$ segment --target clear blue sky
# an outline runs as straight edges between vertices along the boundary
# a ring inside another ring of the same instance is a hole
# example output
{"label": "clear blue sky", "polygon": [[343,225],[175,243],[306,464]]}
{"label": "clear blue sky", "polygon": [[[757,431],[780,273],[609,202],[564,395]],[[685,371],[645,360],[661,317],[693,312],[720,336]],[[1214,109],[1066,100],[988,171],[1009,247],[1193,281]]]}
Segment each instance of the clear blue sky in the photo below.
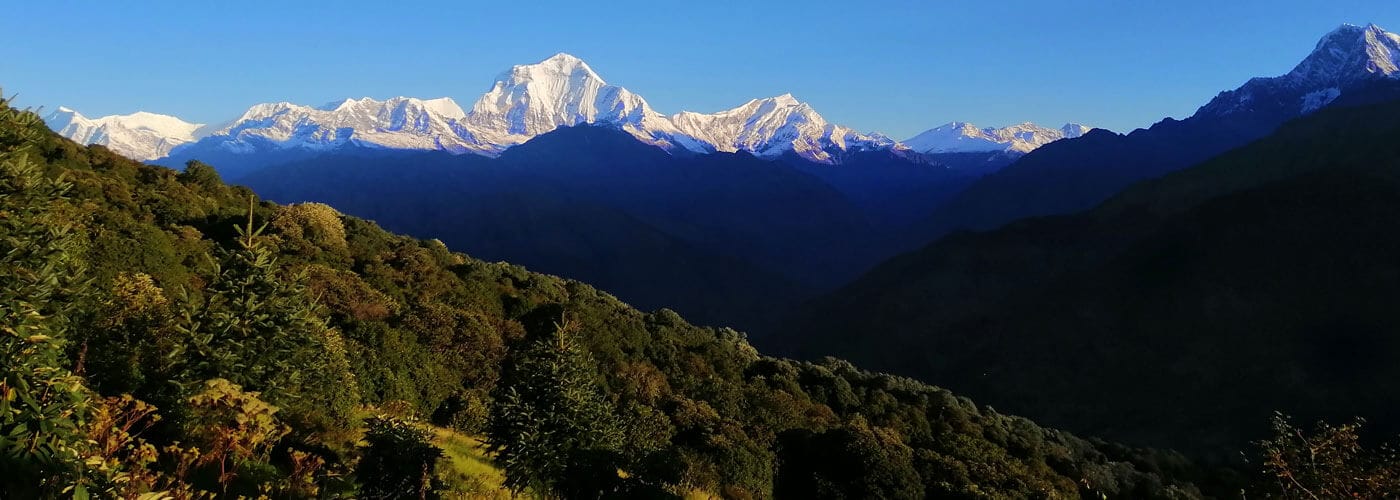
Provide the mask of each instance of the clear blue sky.
{"label": "clear blue sky", "polygon": [[207,123],[232,119],[253,103],[277,101],[319,104],[348,97],[453,97],[467,108],[499,72],[514,64],[535,62],[562,50],[583,58],[606,79],[642,95],[660,112],[721,110],[754,98],[790,92],[811,104],[830,121],[901,138],[955,119],[994,127],[1028,120],[1054,126],[1070,120],[1122,131],[1149,125],[1164,116],[1185,117],[1219,91],[1236,87],[1250,77],[1281,75],[1307,54],[1322,35],[1344,22],[1400,29],[1400,0],[1024,1],[692,1],[373,2],[233,1],[41,1],[12,2],[0,10],[0,85],[26,105],[67,105],[91,116],[147,110]]}

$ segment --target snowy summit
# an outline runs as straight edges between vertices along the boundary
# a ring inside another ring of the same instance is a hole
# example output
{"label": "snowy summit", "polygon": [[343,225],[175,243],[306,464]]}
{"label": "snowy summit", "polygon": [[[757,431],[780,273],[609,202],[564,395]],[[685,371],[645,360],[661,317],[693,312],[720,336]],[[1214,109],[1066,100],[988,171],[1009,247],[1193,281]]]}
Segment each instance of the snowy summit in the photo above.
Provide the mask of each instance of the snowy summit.
{"label": "snowy summit", "polygon": [[[583,60],[561,52],[536,64],[518,65],[500,74],[467,111],[449,98],[424,100],[409,97],[348,99],[322,106],[308,106],[285,102],[258,104],[221,126],[207,127],[149,113],[89,119],[65,108],[50,116],[49,125],[65,136],[86,144],[105,144],[124,155],[141,160],[159,159],[175,150],[192,155],[209,150],[238,154],[285,150],[322,151],[346,146],[417,150],[437,150],[493,156],[510,147],[560,127],[587,124],[611,125],[655,146],[701,153],[746,151],[767,158],[791,154],[824,164],[838,162],[841,152],[906,148],[901,144],[879,133],[863,133],[828,122],[810,106],[789,94],[753,100],[732,109],[712,113],[682,112],[668,116],[655,111],[642,97],[622,87],[608,83]],[[966,137],[914,143],[945,144],[915,149],[932,152],[959,151],[1027,151],[1052,140],[1078,135],[1067,130],[1057,131],[1029,125],[969,132]]]}
{"label": "snowy summit", "polygon": [[974,124],[963,122],[954,122],[928,130],[904,141],[905,145],[916,152],[928,154],[947,153],[1004,152],[1019,154],[1027,153],[1044,145],[1062,139],[1080,137],[1092,128],[1077,124],[1067,124],[1057,129],[1042,127],[1029,122],[1002,128],[977,128]]}
{"label": "snowy summit", "polygon": [[1400,78],[1400,35],[1388,32],[1376,25],[1361,26],[1346,24],[1323,36],[1309,55],[1287,74],[1277,77],[1252,79],[1238,89],[1222,93],[1201,109],[1201,114],[1208,116],[1220,116],[1272,106],[1276,103],[1287,103],[1296,114],[1306,114],[1330,104],[1349,88],[1374,80]]}
{"label": "snowy summit", "polygon": [[203,125],[186,122],[175,117],[145,112],[139,112],[127,115],[115,115],[92,119],[66,107],[59,107],[56,111],[45,116],[44,121],[51,129],[68,138],[83,144],[97,144],[105,146],[117,153],[138,160],[151,160],[165,156],[176,146],[196,140]]}

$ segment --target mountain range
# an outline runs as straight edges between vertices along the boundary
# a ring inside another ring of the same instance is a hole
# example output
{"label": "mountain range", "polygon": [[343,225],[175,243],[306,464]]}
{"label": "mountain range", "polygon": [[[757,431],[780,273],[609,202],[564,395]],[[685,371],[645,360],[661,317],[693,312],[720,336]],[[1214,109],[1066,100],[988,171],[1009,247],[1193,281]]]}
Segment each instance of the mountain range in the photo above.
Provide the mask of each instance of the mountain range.
{"label": "mountain range", "polygon": [[1006,168],[990,173],[935,210],[907,232],[904,248],[912,250],[952,231],[962,229],[987,230],[1026,217],[1071,213],[1088,209],[1135,182],[1190,166],[1269,134],[1285,122],[1333,104],[1371,102],[1387,99],[1395,90],[1386,86],[1397,81],[1396,59],[1400,53],[1400,36],[1373,25],[1366,26],[1344,25],[1325,35],[1311,52],[1289,73],[1276,77],[1250,79],[1239,88],[1221,93],[1183,121],[1167,118],[1148,128],[1121,135],[1102,129],[1090,131],[1076,140],[1060,141],[1029,152]]}
{"label": "mountain range", "polygon": [[[273,496],[280,498],[506,498],[520,495],[512,451],[533,446],[568,465],[529,486],[530,493],[565,498],[1202,498],[1248,485],[1228,480],[1230,469],[1198,467],[1171,451],[1134,448],[1076,436],[993,410],[944,389],[903,378],[867,372],[839,359],[813,363],[764,356],[731,328],[697,326],[670,310],[640,311],[587,284],[454,252],[441,242],[403,237],[325,205],[286,206],[262,201],[245,187],[224,184],[210,166],[192,162],[183,172],[125,159],[105,147],[83,146],[43,129],[36,115],[13,109],[0,97],[0,213],[6,318],[0,361],[14,396],[3,423],[9,441],[38,443],[34,451],[0,453],[0,495],[9,498],[89,498]],[[602,127],[565,127],[530,143],[583,139],[669,156],[619,131]],[[373,166],[372,155],[414,155],[425,162],[489,157],[381,150],[347,158]],[[580,238],[640,238],[645,234],[594,232],[582,224]],[[739,152],[743,169],[774,164]],[[568,223],[585,223],[601,211],[577,211]],[[525,404],[521,425],[498,425]],[[234,437],[243,450],[235,460],[223,451]],[[578,438],[612,435],[604,444],[577,444]],[[709,271],[676,258],[680,273]],[[578,406],[596,408],[596,416],[578,416]],[[420,180],[447,184],[435,173]]]}
{"label": "mountain range", "polygon": [[[791,153],[813,162],[837,163],[845,153],[876,150],[906,151],[910,148],[878,133],[863,133],[828,122],[811,107],[788,94],[751,101],[735,108],[710,114],[685,111],[668,116],[655,111],[642,97],[618,85],[609,84],[582,60],[562,52],[535,64],[517,65],[497,76],[490,88],[466,111],[451,98],[423,99],[396,97],[381,101],[368,98],[343,100],[316,107],[283,102],[259,104],[224,124],[211,127],[188,123],[174,117],[145,113],[88,120],[64,107],[45,118],[51,128],[80,143],[105,145],[122,154],[140,160],[204,158],[278,151],[322,151],[347,146],[407,150],[437,150],[495,156],[505,149],[560,127],[584,124],[605,124],[627,132],[639,140],[676,152],[697,153],[746,151],[768,159]],[[1075,124],[1052,130],[1025,123],[1004,129],[967,128],[961,124],[957,128],[939,127],[915,137],[918,151],[931,153],[1004,152],[1018,155],[1053,140],[1080,135],[1086,128]],[[101,134],[90,133],[90,121],[105,126]]]}
{"label": "mountain range", "polygon": [[[1024,217],[1069,213],[1091,207],[1133,183],[1193,165],[1268,134],[1286,121],[1331,105],[1383,100],[1396,69],[1397,36],[1374,26],[1345,26],[1327,34],[1293,71],[1280,77],[1251,79],[1236,90],[1224,92],[1186,120],[1168,120],[1125,135],[1071,124],[1055,129],[1024,124],[993,130],[959,122],[935,128],[902,142],[833,125],[790,95],[755,100],[722,113],[661,115],[637,94],[606,82],[584,62],[565,53],[503,72],[467,112],[450,99],[346,100],[318,107],[281,103],[258,105],[225,124],[205,127],[142,115],[87,120],[68,110],[49,116],[49,127],[117,148],[127,144],[171,144],[157,163],[177,168],[194,159],[215,165],[225,177],[280,202],[321,201],[418,237],[439,238],[471,254],[529,265],[533,269],[593,282],[644,308],[671,307],[703,321],[738,325],[760,334],[780,316],[772,312],[850,282],[881,261],[960,229],[988,230]],[[695,274],[676,273],[676,262],[693,262]],[[159,129],[183,134],[159,142]]]}
{"label": "mountain range", "polygon": [[[62,134],[169,166],[189,165],[183,174],[127,162],[145,178],[216,188],[240,207],[245,188],[225,188],[214,171],[276,203],[324,202],[347,214],[352,270],[379,275],[375,282],[442,288],[443,280],[493,277],[472,289],[489,296],[473,303],[504,311],[531,311],[538,304],[520,291],[538,287],[566,296],[576,284],[511,268],[507,277],[444,251],[446,247],[596,284],[606,292],[577,302],[625,301],[647,310],[653,327],[670,328],[673,309],[702,322],[739,326],[764,351],[824,361],[819,371],[757,364],[732,377],[801,394],[804,378],[822,379],[846,358],[872,368],[935,383],[1056,427],[1138,445],[1169,446],[1212,461],[1236,461],[1239,449],[1267,432],[1259,425],[1279,410],[1310,420],[1365,416],[1387,433],[1400,430],[1400,392],[1393,388],[1399,354],[1400,226],[1400,36],[1374,26],[1344,25],[1325,35],[1291,71],[1221,92],[1190,116],[1122,134],[1071,124],[1051,129],[1028,123],[994,130],[956,121],[901,141],[833,125],[791,95],[759,99],[720,113],[663,115],[627,89],[608,84],[583,62],[565,53],[504,72],[468,111],[449,99],[346,100],[318,107],[263,103],[224,125],[205,126],[149,114],[89,119],[63,107],[46,122]],[[131,219],[143,223],[176,214],[198,225],[177,238],[183,246],[242,212],[164,205],[155,188],[148,207],[99,182],[81,188],[152,215]],[[46,161],[79,163],[96,176],[113,153],[63,144],[44,153]],[[713,368],[687,358],[694,348],[618,349],[660,354],[708,386]],[[433,241],[401,247],[364,240],[376,225]],[[790,406],[775,400],[730,399],[742,411]],[[398,321],[349,335],[392,346],[399,341],[379,337]],[[820,394],[836,408],[857,391],[849,385]],[[533,310],[529,323],[548,326],[563,308]],[[351,304],[348,313],[389,317],[394,309]],[[309,249],[307,255],[343,266],[349,254]],[[1014,432],[994,437],[1012,448],[1036,449]],[[189,261],[173,250],[143,259],[160,263]],[[420,308],[421,297],[402,294],[383,300]],[[910,414],[938,418],[954,404]],[[101,254],[125,259],[121,245],[108,244]],[[903,410],[875,408],[867,416],[878,419]],[[883,388],[921,399],[892,380]],[[100,238],[128,238],[124,231],[103,231]]]}
{"label": "mountain range", "polygon": [[1076,124],[1067,124],[1058,129],[1045,128],[1029,122],[1002,128],[979,128],[971,123],[961,122],[954,122],[925,131],[904,141],[903,144],[916,151],[927,154],[948,153],[969,153],[1002,151],[1010,153],[1027,153],[1048,143],[1063,139],[1080,137],[1092,128]]}
{"label": "mountain range", "polygon": [[202,124],[189,123],[171,116],[145,112],[139,112],[127,115],[114,115],[91,119],[67,107],[61,107],[44,118],[46,124],[61,135],[82,144],[99,144],[130,158],[141,160],[151,160],[166,156],[177,146],[194,141],[201,137],[207,128]]}
{"label": "mountain range", "polygon": [[[1209,455],[1261,436],[1249,426],[1277,410],[1309,419],[1365,415],[1388,433],[1400,427],[1400,393],[1389,385],[1399,353],[1395,254],[1400,248],[1393,211],[1399,208],[1400,81],[1393,61],[1400,38],[1375,27],[1345,26],[1325,36],[1311,55],[1284,77],[1252,79],[1238,90],[1223,93],[1190,118],[1121,136],[1098,131],[1036,150],[1000,172],[984,177],[935,213],[951,220],[976,221],[983,231],[958,230],[885,262],[842,289],[807,304],[764,344],[802,357],[839,356],[909,376],[941,382],[997,406],[1066,428],[1138,444],[1170,442],[1179,449]],[[1012,207],[989,213],[974,211],[998,200]]]}
{"label": "mountain range", "polygon": [[1396,252],[1400,252],[1400,227],[1391,213],[1400,209],[1400,140],[1400,99],[1379,105],[1335,106],[1289,124],[1261,140],[1196,166],[1133,186],[1086,213],[1024,219],[987,232],[958,231],[919,250],[893,258],[842,289],[810,303],[777,334],[761,343],[800,357],[837,356],[907,376],[939,382],[992,405],[1067,429],[1136,444],[1167,443],[1182,451],[1214,455],[1262,436],[1254,425],[1277,410],[1309,420],[1365,416],[1387,434],[1400,430],[1400,393],[1392,385],[1400,349]]}

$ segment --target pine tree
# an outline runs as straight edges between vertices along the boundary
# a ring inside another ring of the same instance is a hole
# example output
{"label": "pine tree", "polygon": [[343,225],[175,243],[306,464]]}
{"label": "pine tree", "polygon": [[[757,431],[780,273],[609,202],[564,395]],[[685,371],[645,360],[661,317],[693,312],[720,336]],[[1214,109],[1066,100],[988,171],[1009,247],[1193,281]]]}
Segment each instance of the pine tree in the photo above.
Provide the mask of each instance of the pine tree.
{"label": "pine tree", "polygon": [[537,340],[515,358],[497,389],[486,431],[488,445],[505,471],[505,485],[517,493],[529,489],[541,495],[562,495],[568,497],[595,497],[618,485],[616,459],[622,436],[609,404],[598,386],[592,358],[572,337],[578,327],[574,322],[557,323],[554,337]]}
{"label": "pine tree", "polygon": [[51,496],[69,487],[68,495],[87,496],[83,481],[83,422],[89,410],[89,393],[69,368],[63,352],[75,299],[84,288],[83,269],[72,224],[61,211],[69,185],[60,179],[47,179],[28,158],[30,146],[39,138],[42,124],[35,114],[11,108],[6,100],[0,98],[0,471],[0,489],[17,496]]}
{"label": "pine tree", "polygon": [[237,249],[224,252],[213,282],[208,288],[204,305],[188,299],[181,328],[190,340],[182,379],[189,384],[220,377],[251,391],[259,392],[265,400],[279,407],[294,428],[336,432],[349,428],[359,395],[346,356],[343,340],[322,318],[314,301],[306,296],[303,276],[279,277],[276,258],[261,236],[262,228],[253,226],[251,206],[247,225],[238,229]]}

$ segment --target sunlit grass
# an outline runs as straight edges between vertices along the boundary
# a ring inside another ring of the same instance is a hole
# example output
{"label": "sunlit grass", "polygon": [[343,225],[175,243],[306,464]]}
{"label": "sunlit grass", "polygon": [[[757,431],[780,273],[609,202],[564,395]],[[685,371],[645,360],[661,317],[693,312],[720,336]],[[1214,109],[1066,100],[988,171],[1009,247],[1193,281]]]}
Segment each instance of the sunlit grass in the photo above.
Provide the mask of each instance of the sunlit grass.
{"label": "sunlit grass", "polygon": [[445,457],[439,468],[439,477],[449,489],[443,493],[445,498],[478,499],[511,499],[510,491],[503,486],[504,476],[503,471],[495,466],[483,443],[477,438],[461,434],[445,428],[433,427],[434,443],[444,451]]}

